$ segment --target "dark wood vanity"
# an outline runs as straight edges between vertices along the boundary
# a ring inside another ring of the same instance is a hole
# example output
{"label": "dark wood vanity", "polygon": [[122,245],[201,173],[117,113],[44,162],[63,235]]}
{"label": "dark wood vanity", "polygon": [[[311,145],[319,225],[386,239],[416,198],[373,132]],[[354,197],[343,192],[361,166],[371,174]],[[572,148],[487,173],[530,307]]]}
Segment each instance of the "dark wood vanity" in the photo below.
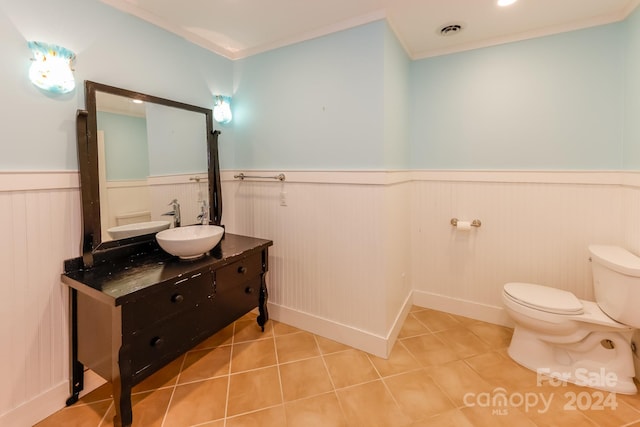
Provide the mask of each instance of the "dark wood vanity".
{"label": "dark wood vanity", "polygon": [[[132,387],[205,339],[256,307],[260,310],[256,321],[263,329],[268,318],[265,276],[268,270],[268,250],[273,241],[226,233],[218,245],[197,260],[182,260],[165,252],[159,247],[154,234],[150,234],[103,242],[104,205],[110,202],[105,185],[99,177],[99,164],[104,164],[106,157],[99,148],[97,111],[99,97],[113,109],[114,96],[129,106],[132,99],[193,115],[202,127],[202,141],[197,140],[195,157],[207,159],[208,203],[202,204],[209,207],[209,225],[221,226],[222,204],[218,151],[219,130],[213,130],[212,110],[93,82],[85,81],[86,110],[79,110],[77,116],[77,137],[83,220],[82,256],[65,262],[61,281],[70,287],[71,371],[71,395],[66,405],[75,404],[84,385],[84,368],[89,368],[112,383],[116,411],[115,426],[130,426],[132,422],[131,391]],[[200,185],[200,175],[185,178],[199,170],[181,171],[175,178],[185,180],[184,185]],[[186,140],[187,132],[173,141],[169,156],[178,151],[188,151],[189,144],[180,144]],[[155,206],[176,198],[171,188]],[[173,135],[179,127],[165,122],[164,131]],[[154,149],[162,151],[166,149],[159,145]]]}
{"label": "dark wood vanity", "polygon": [[80,258],[66,261],[62,280],[74,291],[74,335],[72,339],[77,345],[73,352],[74,389],[69,404],[75,403],[83,384],[82,377],[83,367],[87,367],[112,383],[116,410],[116,423],[127,426],[132,424],[131,395],[132,387],[183,353],[254,308],[259,307],[258,324],[263,327],[268,317],[266,309],[267,292],[265,278],[268,267],[268,247],[272,245],[271,241],[227,233],[220,244],[204,257],[193,261],[185,261],[167,254],[150,242],[120,250],[120,255],[114,255],[86,270]]}

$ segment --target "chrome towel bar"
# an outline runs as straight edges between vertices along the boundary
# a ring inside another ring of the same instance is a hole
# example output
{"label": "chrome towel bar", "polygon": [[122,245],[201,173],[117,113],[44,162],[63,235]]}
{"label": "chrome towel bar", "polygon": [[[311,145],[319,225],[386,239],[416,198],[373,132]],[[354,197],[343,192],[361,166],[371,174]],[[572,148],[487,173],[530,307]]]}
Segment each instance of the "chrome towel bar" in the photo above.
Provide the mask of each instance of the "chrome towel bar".
{"label": "chrome towel bar", "polygon": [[237,175],[234,175],[234,178],[242,180],[247,179],[272,179],[281,181],[285,181],[286,179],[285,175],[282,173],[279,174],[274,176],[258,176],[246,175],[243,173],[241,173]]}

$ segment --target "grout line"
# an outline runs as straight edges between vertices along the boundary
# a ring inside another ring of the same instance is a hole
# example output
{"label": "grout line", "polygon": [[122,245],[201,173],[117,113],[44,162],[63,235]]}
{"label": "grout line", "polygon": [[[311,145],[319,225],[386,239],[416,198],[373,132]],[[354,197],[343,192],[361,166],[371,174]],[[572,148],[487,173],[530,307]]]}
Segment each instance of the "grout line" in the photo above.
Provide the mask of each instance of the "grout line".
{"label": "grout line", "polygon": [[105,413],[102,417],[99,423],[98,422],[98,427],[100,427],[106,422],[107,418],[108,415],[112,407],[114,408],[114,415],[115,413],[115,403],[113,400],[113,398],[111,398],[111,402]]}
{"label": "grout line", "polygon": [[[172,388],[171,395],[169,401],[168,401],[166,409],[162,419],[161,427],[164,427],[167,417],[170,408],[175,394],[175,392],[179,382],[180,376],[184,367],[186,360],[186,353],[182,354],[183,359],[174,384]],[[158,389],[154,389],[154,391],[156,390]]]}
{"label": "grout line", "polygon": [[273,323],[271,323],[272,335],[275,356],[276,362],[276,369],[277,369],[280,392],[281,401],[280,405],[282,405],[285,424],[285,426],[287,422],[287,418],[286,409],[284,405],[285,404],[284,395],[283,385],[281,375],[279,358],[278,357],[278,350],[276,336],[276,332]]}
{"label": "grout line", "polygon": [[[325,372],[326,372],[328,376],[333,390],[332,391],[338,403],[341,413],[343,420],[347,421],[346,412],[342,402],[339,396],[333,379],[326,363],[325,357],[325,353],[323,353],[318,342],[317,336],[313,333],[314,340],[319,351],[321,359],[325,368]],[[326,353],[329,354],[335,354],[339,352]]]}
{"label": "grout line", "polygon": [[237,321],[234,321],[232,326],[233,330],[232,331],[231,344],[231,349],[229,357],[229,363],[227,379],[227,384],[225,400],[225,408],[223,422],[223,427],[226,427],[228,411],[231,381],[231,377],[233,358],[235,340],[235,336],[236,326]]}

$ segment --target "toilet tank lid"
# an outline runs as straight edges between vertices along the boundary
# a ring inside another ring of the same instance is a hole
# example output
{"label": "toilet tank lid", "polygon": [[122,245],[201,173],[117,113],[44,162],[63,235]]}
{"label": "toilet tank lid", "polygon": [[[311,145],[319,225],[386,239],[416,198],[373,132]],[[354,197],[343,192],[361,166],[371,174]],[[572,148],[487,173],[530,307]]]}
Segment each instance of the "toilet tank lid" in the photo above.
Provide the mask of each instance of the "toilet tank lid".
{"label": "toilet tank lid", "polygon": [[525,306],[547,312],[559,314],[583,314],[583,306],[579,299],[572,293],[567,291],[542,285],[527,283],[514,282],[505,284],[503,289],[505,293]]}
{"label": "toilet tank lid", "polygon": [[589,250],[593,261],[596,261],[610,269],[629,276],[640,277],[640,257],[639,257],[623,248],[612,245],[589,245]]}

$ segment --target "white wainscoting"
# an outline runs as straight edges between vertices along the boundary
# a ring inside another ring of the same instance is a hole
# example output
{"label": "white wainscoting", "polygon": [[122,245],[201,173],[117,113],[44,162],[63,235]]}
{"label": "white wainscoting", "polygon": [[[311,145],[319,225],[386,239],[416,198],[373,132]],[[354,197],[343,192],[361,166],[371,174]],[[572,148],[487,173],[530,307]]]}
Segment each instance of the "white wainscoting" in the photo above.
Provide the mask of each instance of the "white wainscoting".
{"label": "white wainscoting", "polygon": [[3,349],[0,353],[0,426],[28,426],[62,407],[69,394],[68,291],[60,282],[64,259],[79,256],[81,215],[77,172],[53,172],[49,173],[0,173],[0,285],[3,297],[0,306],[0,341]]}
{"label": "white wainscoting", "polygon": [[[412,303],[500,323],[507,323],[500,302],[500,288],[506,281],[532,281],[570,290],[582,298],[592,298],[587,246],[591,242],[620,244],[640,254],[640,174],[623,172],[571,172],[347,171],[283,171],[288,179],[283,183],[271,180],[241,182],[232,176],[239,171],[223,171],[223,222],[229,231],[271,239],[269,283],[271,316],[382,356],[387,354]],[[4,344],[0,357],[0,426],[31,425],[63,406],[69,391],[68,292],[59,281],[63,260],[80,255],[80,202],[77,172],[42,172],[34,173],[0,173],[0,284],[4,297],[0,305],[0,339]],[[483,227],[459,233],[448,223],[453,216],[463,220],[480,219]],[[287,206],[279,206],[283,191]]]}
{"label": "white wainscoting", "polygon": [[[410,296],[410,268],[408,254],[410,242],[408,235],[409,215],[406,207],[411,183],[389,173],[367,173],[370,178],[367,183],[356,173],[287,172],[287,181],[263,180],[233,180],[234,172],[224,172],[223,177],[223,221],[228,231],[274,240],[274,245],[270,250],[269,282],[270,312],[274,318],[385,357],[388,353],[389,334]],[[256,175],[273,175],[273,172],[257,172]],[[283,197],[287,206],[280,205]]]}
{"label": "white wainscoting", "polygon": [[[590,243],[617,244],[637,249],[640,241],[640,230],[629,210],[630,196],[639,190],[623,187],[625,174],[612,172],[577,173],[563,172],[414,172],[412,214],[412,272],[415,304],[510,326],[510,321],[502,308],[501,295],[503,283],[515,281],[538,283],[571,291],[581,299],[593,299],[588,249]],[[452,217],[464,220],[480,219],[483,226],[460,232],[449,224]]]}

